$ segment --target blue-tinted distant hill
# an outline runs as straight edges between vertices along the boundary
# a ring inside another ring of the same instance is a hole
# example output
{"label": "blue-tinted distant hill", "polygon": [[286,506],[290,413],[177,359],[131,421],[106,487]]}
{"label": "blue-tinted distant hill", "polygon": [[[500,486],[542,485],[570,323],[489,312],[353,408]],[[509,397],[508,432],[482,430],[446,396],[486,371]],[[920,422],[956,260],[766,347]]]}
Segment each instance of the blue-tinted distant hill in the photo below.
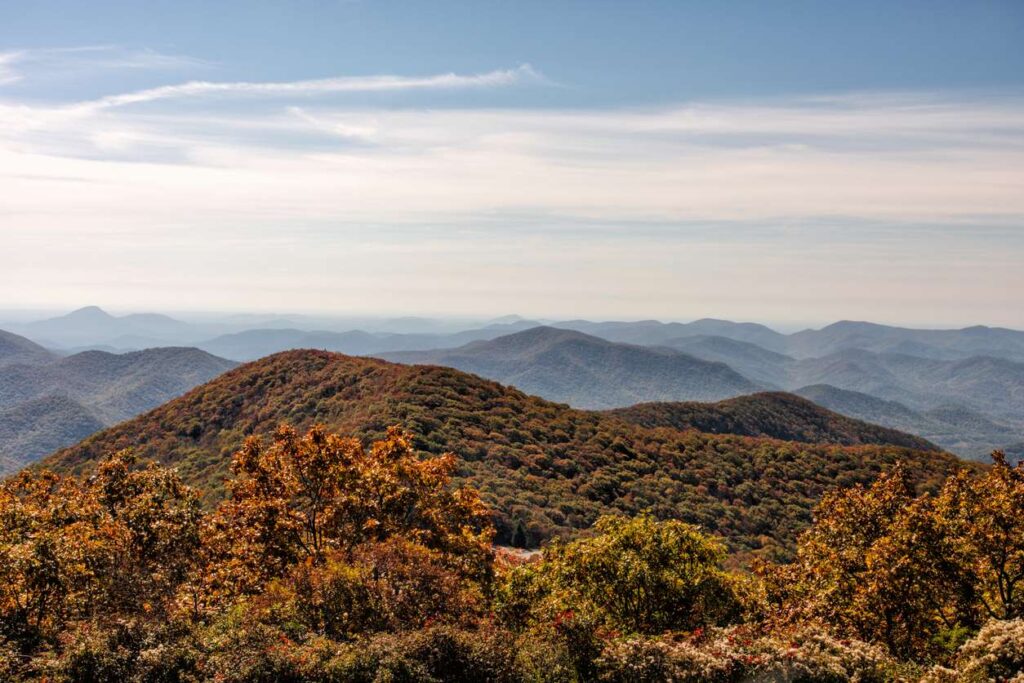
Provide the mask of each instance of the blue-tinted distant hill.
{"label": "blue-tinted distant hill", "polygon": [[297,349],[315,349],[344,353],[350,355],[370,355],[396,351],[437,349],[458,347],[472,341],[491,339],[536,326],[534,321],[517,321],[510,323],[495,324],[477,329],[472,329],[449,334],[397,333],[372,333],[360,330],[343,332],[323,331],[306,331],[298,329],[257,329],[224,335],[199,343],[197,347],[219,356],[239,361],[253,360],[282,351]]}
{"label": "blue-tinted distant hill", "polygon": [[576,331],[549,327],[536,327],[525,331],[448,350],[378,354],[387,359],[405,363],[444,365],[514,386],[524,391],[581,408],[614,408],[646,401],[717,400],[755,391],[760,387],[725,364],[703,360],[676,350],[615,343]]}
{"label": "blue-tinted distant hill", "polygon": [[0,332],[0,474],[8,472],[60,448],[73,444],[101,428],[112,425],[155,407],[234,367],[235,363],[193,348],[160,348],[121,354],[89,351],[63,357],[47,352],[28,340],[6,332]]}

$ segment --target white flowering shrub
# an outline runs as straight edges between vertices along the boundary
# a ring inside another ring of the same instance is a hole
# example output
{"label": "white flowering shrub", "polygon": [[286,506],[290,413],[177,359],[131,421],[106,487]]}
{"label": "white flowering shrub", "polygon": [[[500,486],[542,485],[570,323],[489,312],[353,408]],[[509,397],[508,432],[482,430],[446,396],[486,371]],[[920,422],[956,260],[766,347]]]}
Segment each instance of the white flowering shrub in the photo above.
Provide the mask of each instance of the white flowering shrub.
{"label": "white flowering shrub", "polygon": [[976,636],[963,645],[957,653],[955,670],[936,667],[924,678],[924,683],[989,683],[1024,683],[1024,619],[1000,621],[996,620],[989,621]]}
{"label": "white flowering shrub", "polygon": [[761,681],[775,683],[870,683],[901,680],[896,664],[882,648],[857,641],[841,640],[828,635],[822,630],[805,630],[771,634],[758,633],[747,626],[713,630],[688,638],[629,638],[608,645],[597,662],[600,680],[617,683],[641,683],[667,681],[675,683],[755,683]]}

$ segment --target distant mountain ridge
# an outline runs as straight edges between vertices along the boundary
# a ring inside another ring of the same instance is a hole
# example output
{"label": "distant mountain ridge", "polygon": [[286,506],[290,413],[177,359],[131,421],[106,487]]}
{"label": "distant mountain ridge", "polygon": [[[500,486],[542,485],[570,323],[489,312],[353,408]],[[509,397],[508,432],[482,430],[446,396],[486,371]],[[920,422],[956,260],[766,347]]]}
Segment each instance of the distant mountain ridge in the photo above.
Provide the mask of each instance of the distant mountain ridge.
{"label": "distant mountain ridge", "polygon": [[[944,330],[915,329],[845,320],[817,329],[784,334],[764,325],[707,318],[690,322],[572,320],[546,323],[553,328],[573,330],[615,343],[670,348],[705,362],[724,363],[751,385],[735,394],[763,390],[795,391],[807,386],[826,385],[896,403],[918,416],[907,422],[896,419],[874,420],[895,428],[914,423],[914,432],[968,457],[982,457],[992,446],[1005,447],[1024,441],[1024,331],[981,326]],[[419,317],[330,319],[298,315],[243,315],[203,318],[204,322],[187,323],[156,314],[113,316],[96,307],[86,307],[70,314],[12,328],[46,345],[52,340],[61,354],[96,348],[116,353],[157,346],[198,346],[215,355],[243,362],[288,349],[313,348],[359,355],[390,355],[413,350],[424,355],[405,357],[429,363],[427,352],[454,349],[480,339],[486,341],[539,326],[538,322],[515,316],[494,317],[473,323]],[[651,400],[716,400],[733,394],[698,391],[695,385],[678,394],[682,379],[668,392],[667,372],[647,377],[651,391],[612,380],[607,370],[622,362],[607,357],[588,371],[572,365],[579,359],[566,355],[566,365],[531,372],[523,361],[518,369],[489,367],[478,354],[461,367],[520,385],[554,399],[590,407],[610,407]],[[46,349],[22,350],[20,363],[32,363],[48,357]],[[0,367],[14,361],[4,358],[4,341],[0,338]],[[690,366],[691,380],[703,374]],[[635,368],[634,378],[644,377],[642,368]],[[868,414],[843,412],[862,419]],[[351,319],[353,327],[338,326]]]}
{"label": "distant mountain ridge", "polygon": [[485,327],[448,334],[424,333],[371,333],[361,330],[337,332],[319,330],[307,331],[296,329],[257,329],[224,335],[199,343],[197,347],[216,355],[234,360],[245,361],[253,360],[282,351],[298,349],[317,349],[356,355],[371,355],[394,351],[425,350],[457,347],[476,340],[488,340],[536,326],[532,321],[513,321],[493,324]]}
{"label": "distant mountain ridge", "polygon": [[154,407],[237,365],[194,348],[160,348],[123,354],[90,351],[62,357],[44,351],[28,340],[6,332],[0,335],[4,349],[28,350],[15,356],[0,350],[1,357],[15,357],[17,361],[0,365],[0,476],[57,449],[74,443],[103,427],[122,421]]}
{"label": "distant mountain ridge", "polygon": [[93,344],[99,341],[115,346],[126,346],[133,341],[146,346],[160,345],[161,341],[170,338],[176,339],[188,335],[189,325],[165,315],[149,313],[130,314],[123,316],[113,316],[96,306],[88,306],[59,317],[29,323],[18,329],[22,334],[60,346],[72,346]]}
{"label": "distant mountain ridge", "polygon": [[662,345],[674,339],[698,336],[716,336],[755,344],[765,349],[798,359],[819,357],[854,349],[883,353],[896,353],[943,360],[963,359],[974,356],[991,356],[1024,362],[1024,331],[978,325],[960,329],[933,330],[898,327],[858,321],[840,321],[821,328],[783,334],[763,325],[711,319],[704,319],[688,323],[662,323],[658,321],[612,322],[569,321],[552,324],[557,327],[578,330],[613,341],[646,345]]}
{"label": "distant mountain ridge", "polygon": [[915,411],[900,403],[857,392],[819,384],[796,389],[794,393],[804,397],[825,408],[872,423],[919,435],[936,443],[952,452],[983,461],[993,450],[1004,449],[1020,438],[1021,432],[1007,425],[996,423],[980,414],[961,407],[945,406],[921,412]]}
{"label": "distant mountain ridge", "polygon": [[[826,386],[871,397],[880,404],[870,407],[834,395],[824,406],[843,415],[911,433],[962,454],[983,460],[991,450],[1020,440],[1024,422],[1024,364],[1005,359],[985,357],[947,360],[850,349],[818,358],[797,359],[747,342],[712,335],[672,338],[656,348],[616,343],[565,328],[538,327],[511,335],[447,350],[377,354],[395,362],[440,364],[494,379],[546,398],[582,408],[617,408],[650,401],[713,401],[767,389],[793,391],[809,386]],[[885,413],[887,402],[893,413]]]}
{"label": "distant mountain ridge", "polygon": [[449,351],[405,352],[378,355],[389,360],[411,363],[445,365],[514,386],[524,391],[581,408],[614,408],[652,400],[717,400],[754,391],[760,388],[723,363],[705,361],[672,349],[619,344],[576,331],[549,327],[535,327],[530,329],[488,341],[478,341]]}

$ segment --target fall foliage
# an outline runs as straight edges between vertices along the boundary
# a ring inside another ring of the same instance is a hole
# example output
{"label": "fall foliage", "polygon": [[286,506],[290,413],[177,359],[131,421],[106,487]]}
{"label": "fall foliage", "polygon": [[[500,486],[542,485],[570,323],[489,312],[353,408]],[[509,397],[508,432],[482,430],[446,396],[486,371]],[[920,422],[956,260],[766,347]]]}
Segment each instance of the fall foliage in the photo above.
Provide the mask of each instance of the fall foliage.
{"label": "fall foliage", "polygon": [[252,435],[233,456],[226,498],[209,510],[173,469],[138,462],[128,450],[109,455],[84,479],[30,471],[0,484],[0,678],[16,681],[724,681],[1017,681],[1024,667],[1024,468],[1010,466],[999,454],[984,472],[962,471],[934,491],[918,494],[904,469],[896,467],[873,482],[833,490],[823,498],[790,563],[759,562],[754,572],[732,570],[726,544],[697,525],[647,514],[601,516],[587,535],[550,542],[532,559],[493,546],[492,517],[476,491],[455,482],[455,456],[417,452],[409,435],[394,427],[370,444],[315,426],[306,433],[281,426],[269,440]]}
{"label": "fall foliage", "polygon": [[[600,516],[650,513],[658,519],[682,519],[722,538],[735,563],[754,557],[791,559],[798,534],[810,524],[812,509],[827,489],[868,483],[900,461],[918,490],[933,490],[953,471],[972,466],[945,453],[879,445],[846,446],[709,433],[673,427],[659,417],[647,426],[633,425],[626,415],[572,409],[450,368],[402,365],[320,351],[288,351],[243,365],[147,414],[100,433],[48,459],[43,465],[64,474],[88,474],[96,461],[112,451],[131,447],[139,457],[176,468],[184,481],[202,491],[203,503],[212,508],[227,496],[231,457],[253,435],[269,443],[282,422],[306,432],[317,423],[365,442],[386,438],[389,426],[400,425],[416,450],[437,456],[455,454],[454,480],[477,490],[490,509],[498,543],[536,548],[552,538],[569,539],[592,527]],[[773,433],[795,434],[802,430],[783,413],[773,412]],[[769,416],[744,413],[743,421],[764,422]]]}

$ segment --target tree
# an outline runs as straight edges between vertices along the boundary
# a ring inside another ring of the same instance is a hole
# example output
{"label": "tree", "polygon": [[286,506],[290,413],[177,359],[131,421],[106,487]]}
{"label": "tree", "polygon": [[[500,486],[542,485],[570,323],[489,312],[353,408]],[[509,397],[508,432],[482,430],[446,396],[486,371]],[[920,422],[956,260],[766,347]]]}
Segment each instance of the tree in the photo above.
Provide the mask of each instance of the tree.
{"label": "tree", "polygon": [[[721,568],[725,550],[718,541],[704,535],[695,527],[676,520],[658,521],[646,514],[635,518],[608,516],[600,518],[595,525],[596,536],[566,544],[554,543],[546,548],[541,563],[517,570],[532,578],[533,587],[522,586],[523,577],[513,575],[507,579],[512,585],[520,584],[517,594],[539,597],[547,610],[589,613],[615,628],[637,633],[655,633],[670,629],[692,629],[718,621],[737,607],[728,576]],[[510,613],[516,609],[509,600]]]}
{"label": "tree", "polygon": [[83,482],[46,473],[23,473],[0,485],[0,635],[19,643],[27,650],[54,639],[67,623],[101,616],[107,620],[126,618],[159,621],[175,610],[175,599],[180,582],[195,569],[202,515],[196,495],[170,470],[154,467],[136,468],[134,455],[122,450],[100,464],[94,476]]}
{"label": "tree", "polygon": [[937,501],[938,513],[947,526],[977,583],[979,600],[987,617],[1008,620],[1024,617],[1024,465],[1010,466],[1002,452],[996,450],[993,454],[993,465],[980,477],[963,472],[947,480]]}
{"label": "tree", "polygon": [[284,575],[289,567],[303,561],[322,564],[330,553],[350,551],[361,544],[379,542],[398,536],[441,554],[451,567],[468,576],[480,578],[490,573],[492,528],[489,513],[474,490],[450,488],[456,459],[450,454],[423,460],[416,456],[407,437],[396,427],[389,430],[386,438],[364,449],[358,440],[327,433],[318,425],[303,437],[290,427],[279,428],[270,447],[257,438],[250,438],[234,458],[232,469],[235,477],[228,485],[232,497],[218,508],[208,528],[209,547],[217,557],[211,558],[207,581],[215,597],[255,591],[269,579]]}
{"label": "tree", "polygon": [[527,547],[528,543],[528,538],[525,526],[522,519],[517,519],[516,525],[511,540],[510,544],[512,547],[521,549]]}
{"label": "tree", "polygon": [[769,596],[779,608],[775,616],[788,621],[817,620],[839,634],[885,645],[895,654],[907,658],[923,658],[941,652],[944,634],[967,632],[980,626],[979,590],[961,534],[970,533],[970,528],[949,525],[942,501],[928,495],[916,497],[901,468],[897,468],[868,487],[859,486],[826,494],[815,512],[815,524],[799,539],[797,560],[791,567],[769,568],[765,573]]}

